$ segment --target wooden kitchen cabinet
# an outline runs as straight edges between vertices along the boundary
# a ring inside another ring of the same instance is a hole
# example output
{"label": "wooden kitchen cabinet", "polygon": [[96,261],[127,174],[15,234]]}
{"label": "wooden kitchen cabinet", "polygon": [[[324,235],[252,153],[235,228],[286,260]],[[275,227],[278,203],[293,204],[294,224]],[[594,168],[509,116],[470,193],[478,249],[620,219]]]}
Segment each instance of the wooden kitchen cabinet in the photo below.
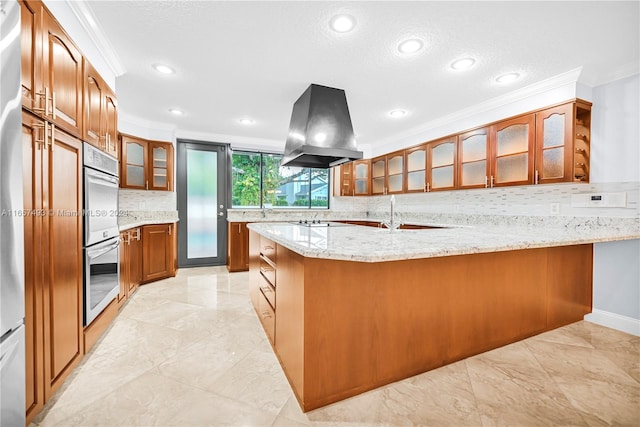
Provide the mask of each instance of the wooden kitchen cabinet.
{"label": "wooden kitchen cabinet", "polygon": [[374,195],[399,193],[403,192],[404,180],[404,151],[399,151],[382,156],[377,157],[371,160],[371,194]]}
{"label": "wooden kitchen cabinet", "polygon": [[535,127],[535,117],[532,113],[499,122],[489,127],[484,127],[467,132],[458,136],[457,156],[458,160],[458,189],[479,188],[492,188],[498,186],[532,184],[533,178]]}
{"label": "wooden kitchen cabinet", "polygon": [[82,142],[44,120],[23,110],[22,125],[25,225],[25,281],[26,309],[25,323],[27,334],[26,376],[27,380],[27,416],[29,421],[59,387],[83,355],[83,309],[82,215]]}
{"label": "wooden kitchen cabinet", "polygon": [[365,159],[342,164],[334,168],[334,178],[339,182],[339,193],[334,193],[334,195],[345,196],[365,196],[371,194],[370,174],[371,166],[371,160]]}
{"label": "wooden kitchen cabinet", "polygon": [[250,236],[249,251],[251,268],[250,279],[250,297],[255,310],[269,340],[274,347],[276,344],[276,311],[277,289],[277,265],[279,254],[278,248],[283,249],[274,242],[269,239],[254,232],[249,231]]}
{"label": "wooden kitchen cabinet", "polygon": [[427,143],[428,168],[427,169],[427,191],[451,190],[457,188],[457,172],[456,168],[457,156],[457,136],[448,137]]}
{"label": "wooden kitchen cabinet", "polygon": [[22,103],[23,107],[33,112],[44,105],[42,79],[42,19],[44,12],[43,6],[40,1],[26,0],[20,0],[21,14],[21,29],[20,33],[21,43],[21,71]]}
{"label": "wooden kitchen cabinet", "polygon": [[529,114],[500,122],[491,127],[491,162],[489,186],[493,187],[509,185],[524,185],[533,183],[535,131],[535,114]]}
{"label": "wooden kitchen cabinet", "polygon": [[47,11],[43,16],[43,40],[42,47],[43,85],[44,97],[39,108],[44,108],[43,114],[47,119],[77,138],[82,137],[83,105],[83,63],[84,59],[78,49],[53,16]]}
{"label": "wooden kitchen cabinet", "polygon": [[142,233],[141,226],[120,232],[120,289],[117,300],[119,308],[136,290],[142,280]]}
{"label": "wooden kitchen cabinet", "polygon": [[536,147],[535,180],[536,184],[573,181],[580,182],[589,182],[589,176],[591,103],[585,101],[578,100],[574,102],[543,110],[536,113]]}
{"label": "wooden kitchen cabinet", "polygon": [[457,154],[458,166],[457,164],[458,182],[458,188],[462,189],[471,188],[489,187],[489,181],[491,173],[490,167],[491,163],[489,159],[490,155],[489,132],[489,128],[480,128],[465,133],[458,136]]}
{"label": "wooden kitchen cabinet", "polygon": [[118,154],[117,125],[117,102],[114,93],[108,86],[90,63],[85,60],[84,83],[84,122],[84,128],[83,132],[84,140],[105,152],[117,158]]}
{"label": "wooden kitchen cabinet", "polygon": [[248,222],[228,222],[228,229],[227,254],[227,268],[229,272],[249,271],[249,232],[247,226]]}
{"label": "wooden kitchen cabinet", "polygon": [[121,157],[120,186],[123,188],[153,190],[173,191],[173,144],[169,142],[151,141],[123,134],[121,138]]}
{"label": "wooden kitchen cabinet", "polygon": [[405,178],[405,192],[428,192],[426,175],[427,165],[427,148],[425,144],[417,147],[405,150],[405,160],[407,172]]}
{"label": "wooden kitchen cabinet", "polygon": [[175,246],[176,242],[175,235],[175,228],[174,224],[160,224],[158,225],[148,225],[142,226],[142,278],[141,283],[145,283],[169,277],[175,276],[175,259],[176,255]]}

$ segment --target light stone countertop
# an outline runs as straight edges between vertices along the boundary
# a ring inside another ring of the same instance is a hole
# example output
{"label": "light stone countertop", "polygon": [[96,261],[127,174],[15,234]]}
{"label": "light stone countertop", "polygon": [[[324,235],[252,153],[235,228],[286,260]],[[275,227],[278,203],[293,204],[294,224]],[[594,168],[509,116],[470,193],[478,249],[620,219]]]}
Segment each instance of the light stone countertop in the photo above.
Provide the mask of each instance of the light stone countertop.
{"label": "light stone countertop", "polygon": [[179,222],[178,211],[124,211],[122,215],[118,219],[119,231],[123,231],[144,225],[165,224]]}
{"label": "light stone countertop", "polygon": [[593,243],[619,240],[640,239],[640,228],[637,220],[625,221],[625,227],[611,227],[607,220],[602,225],[596,221],[588,221],[562,226],[556,224],[546,227],[536,224],[531,226],[519,225],[498,225],[484,224],[460,226],[452,225],[448,228],[391,231],[373,227],[337,224],[327,227],[308,227],[285,222],[269,223],[252,223],[248,225],[250,229],[297,253],[306,257],[365,262],[379,262],[492,252]]}

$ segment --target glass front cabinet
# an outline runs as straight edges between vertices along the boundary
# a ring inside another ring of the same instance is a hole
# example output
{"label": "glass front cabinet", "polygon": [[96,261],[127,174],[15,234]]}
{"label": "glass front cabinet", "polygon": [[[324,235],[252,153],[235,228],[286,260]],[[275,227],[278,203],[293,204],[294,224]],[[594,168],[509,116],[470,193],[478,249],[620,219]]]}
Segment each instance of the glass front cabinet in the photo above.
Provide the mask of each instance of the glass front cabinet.
{"label": "glass front cabinet", "polygon": [[591,103],[579,99],[569,102],[507,119],[468,131],[367,160],[356,161],[348,170],[349,179],[342,179],[348,191],[343,187],[342,195],[382,195],[400,193],[423,192],[563,182],[589,182]]}
{"label": "glass front cabinet", "polygon": [[121,155],[120,188],[173,191],[173,144],[169,142],[150,141],[127,135],[121,135]]}

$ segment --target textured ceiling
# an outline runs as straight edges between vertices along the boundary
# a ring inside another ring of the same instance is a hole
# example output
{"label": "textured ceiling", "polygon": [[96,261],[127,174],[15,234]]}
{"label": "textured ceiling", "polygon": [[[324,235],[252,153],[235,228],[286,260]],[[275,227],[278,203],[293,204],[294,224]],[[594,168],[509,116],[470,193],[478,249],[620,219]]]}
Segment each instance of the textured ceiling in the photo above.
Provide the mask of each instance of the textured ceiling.
{"label": "textured ceiling", "polygon": [[[311,82],[339,88],[346,92],[358,144],[372,144],[457,111],[582,66],[581,81],[591,85],[607,82],[625,70],[639,69],[639,2],[564,2],[426,2],[378,1],[374,2],[268,1],[91,1],[87,3],[127,71],[115,81],[122,113],[156,122],[173,124],[182,131],[281,141],[284,147],[292,105]],[[358,20],[354,31],[344,34],[334,33],[327,27],[332,15],[348,12]],[[415,55],[401,55],[396,45],[409,36],[424,39],[425,48]],[[457,73],[448,67],[453,60],[469,55],[478,60],[471,70]],[[496,85],[495,76],[513,71],[524,76],[510,85]],[[162,76],[150,67],[155,63],[165,63],[176,69],[176,75]],[[400,119],[389,118],[388,112],[399,107],[410,113]],[[168,112],[171,107],[186,111],[184,117],[175,117]],[[256,121],[248,127],[237,122],[245,116]]]}

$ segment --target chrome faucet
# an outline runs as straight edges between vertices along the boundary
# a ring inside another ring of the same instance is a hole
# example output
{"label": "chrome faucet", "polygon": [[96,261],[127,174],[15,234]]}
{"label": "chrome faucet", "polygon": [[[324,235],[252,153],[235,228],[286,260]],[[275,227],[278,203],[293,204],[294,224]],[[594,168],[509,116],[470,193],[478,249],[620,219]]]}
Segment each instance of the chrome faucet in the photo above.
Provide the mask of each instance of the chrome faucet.
{"label": "chrome faucet", "polygon": [[388,220],[383,220],[381,223],[391,231],[393,231],[399,228],[401,224],[401,222],[400,221],[396,222],[395,219],[396,214],[395,213],[395,195],[392,195],[390,199],[390,219]]}

